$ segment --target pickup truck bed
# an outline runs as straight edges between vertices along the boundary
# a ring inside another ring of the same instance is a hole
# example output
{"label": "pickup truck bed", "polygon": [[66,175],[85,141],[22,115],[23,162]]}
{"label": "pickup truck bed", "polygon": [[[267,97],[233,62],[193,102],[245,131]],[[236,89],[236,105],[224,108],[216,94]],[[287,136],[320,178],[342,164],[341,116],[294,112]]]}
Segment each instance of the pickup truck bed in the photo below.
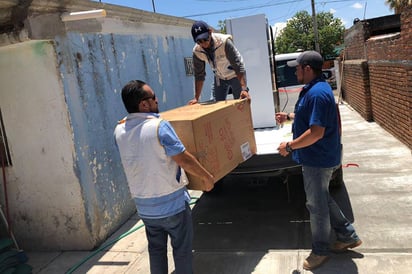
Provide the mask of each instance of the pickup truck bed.
{"label": "pickup truck bed", "polygon": [[236,167],[229,175],[258,176],[269,176],[278,175],[287,170],[298,168],[300,167],[290,156],[286,157],[281,156],[278,151],[277,148],[281,142],[293,139],[292,138],[291,127],[291,122],[288,122],[280,126],[269,128],[255,129],[255,137],[257,149],[257,153],[249,159]]}
{"label": "pickup truck bed", "polygon": [[[269,176],[289,175],[292,174],[301,173],[301,166],[291,159],[291,155],[284,157],[279,154],[277,148],[281,142],[285,141],[292,140],[292,131],[291,133],[292,122],[287,122],[282,125],[270,128],[255,129],[255,139],[257,147],[257,153],[246,161],[238,165],[228,176],[232,176],[253,177],[253,178]],[[343,181],[343,177],[342,166],[334,172],[331,179],[330,187],[338,187],[342,185]]]}

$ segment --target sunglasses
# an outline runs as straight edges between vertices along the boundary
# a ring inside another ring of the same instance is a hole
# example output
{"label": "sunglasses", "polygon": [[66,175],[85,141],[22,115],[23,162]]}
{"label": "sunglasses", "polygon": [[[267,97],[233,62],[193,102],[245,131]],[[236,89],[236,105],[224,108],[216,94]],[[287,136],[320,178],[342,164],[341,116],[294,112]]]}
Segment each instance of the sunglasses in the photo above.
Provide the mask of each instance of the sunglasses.
{"label": "sunglasses", "polygon": [[207,37],[207,39],[198,39],[197,42],[199,44],[201,44],[205,42],[208,42],[210,37]]}
{"label": "sunglasses", "polygon": [[145,97],[140,100],[142,101],[152,99],[152,100],[156,100],[156,96],[154,93],[153,96]]}

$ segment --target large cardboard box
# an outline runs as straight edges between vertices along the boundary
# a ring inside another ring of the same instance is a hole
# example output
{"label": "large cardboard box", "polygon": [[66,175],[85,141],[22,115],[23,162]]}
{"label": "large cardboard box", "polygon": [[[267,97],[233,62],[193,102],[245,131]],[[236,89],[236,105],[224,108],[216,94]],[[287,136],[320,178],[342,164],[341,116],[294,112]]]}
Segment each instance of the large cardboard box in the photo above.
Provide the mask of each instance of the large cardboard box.
{"label": "large cardboard box", "polygon": [[[201,104],[189,105],[167,111],[160,113],[161,117],[171,123],[176,132],[188,151],[194,155],[204,167],[214,175],[216,182],[229,173],[239,164],[250,158],[256,151],[256,146],[252,121],[250,101],[246,99],[234,100],[221,101],[208,104]],[[202,190],[202,181],[191,174],[187,174],[189,181],[188,189]]]}

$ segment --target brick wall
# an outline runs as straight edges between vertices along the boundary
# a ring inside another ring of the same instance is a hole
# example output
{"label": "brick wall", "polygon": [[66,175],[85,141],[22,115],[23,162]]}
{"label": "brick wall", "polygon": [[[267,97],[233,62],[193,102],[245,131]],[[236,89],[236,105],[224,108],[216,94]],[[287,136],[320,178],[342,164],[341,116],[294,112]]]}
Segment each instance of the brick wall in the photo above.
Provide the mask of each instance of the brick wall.
{"label": "brick wall", "polygon": [[372,103],[373,117],[374,121],[411,148],[412,148],[411,135],[411,112],[412,114],[411,103],[412,84],[411,80],[412,72],[412,68],[407,69],[406,67],[399,64],[379,63],[375,64],[370,64],[369,68],[370,78],[370,86]]}
{"label": "brick wall", "polygon": [[363,21],[359,22],[345,33],[345,50],[342,58],[344,62],[343,71],[342,88],[343,98],[368,121],[373,120],[412,149],[412,6],[401,14],[400,21],[400,32],[389,33],[371,37],[368,23]]}
{"label": "brick wall", "polygon": [[355,60],[349,60],[344,63],[343,78],[342,85],[343,97],[355,110],[359,112],[364,119],[371,122],[373,116],[372,113],[371,96],[369,82],[369,76],[368,65],[367,60],[357,59]]}
{"label": "brick wall", "polygon": [[368,121],[372,121],[372,110],[369,81],[369,76],[365,41],[368,36],[367,24],[364,22],[358,22],[349,30],[345,32],[345,47],[342,58],[344,63],[343,68],[342,90],[343,98]]}

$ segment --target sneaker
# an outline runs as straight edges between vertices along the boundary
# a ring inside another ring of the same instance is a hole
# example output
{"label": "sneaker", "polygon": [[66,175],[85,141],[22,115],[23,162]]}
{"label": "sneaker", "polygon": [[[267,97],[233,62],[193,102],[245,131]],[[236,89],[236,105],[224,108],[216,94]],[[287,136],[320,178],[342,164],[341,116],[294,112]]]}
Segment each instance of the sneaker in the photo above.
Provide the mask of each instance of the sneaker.
{"label": "sneaker", "polygon": [[362,243],[362,241],[360,239],[354,242],[347,243],[339,241],[337,241],[333,244],[332,248],[331,248],[333,252],[339,253],[347,251],[348,249],[352,249],[357,247],[361,245]]}
{"label": "sneaker", "polygon": [[325,256],[317,255],[311,252],[309,256],[304,260],[303,265],[303,269],[307,270],[311,270],[316,268],[322,265],[328,258],[328,256]]}

